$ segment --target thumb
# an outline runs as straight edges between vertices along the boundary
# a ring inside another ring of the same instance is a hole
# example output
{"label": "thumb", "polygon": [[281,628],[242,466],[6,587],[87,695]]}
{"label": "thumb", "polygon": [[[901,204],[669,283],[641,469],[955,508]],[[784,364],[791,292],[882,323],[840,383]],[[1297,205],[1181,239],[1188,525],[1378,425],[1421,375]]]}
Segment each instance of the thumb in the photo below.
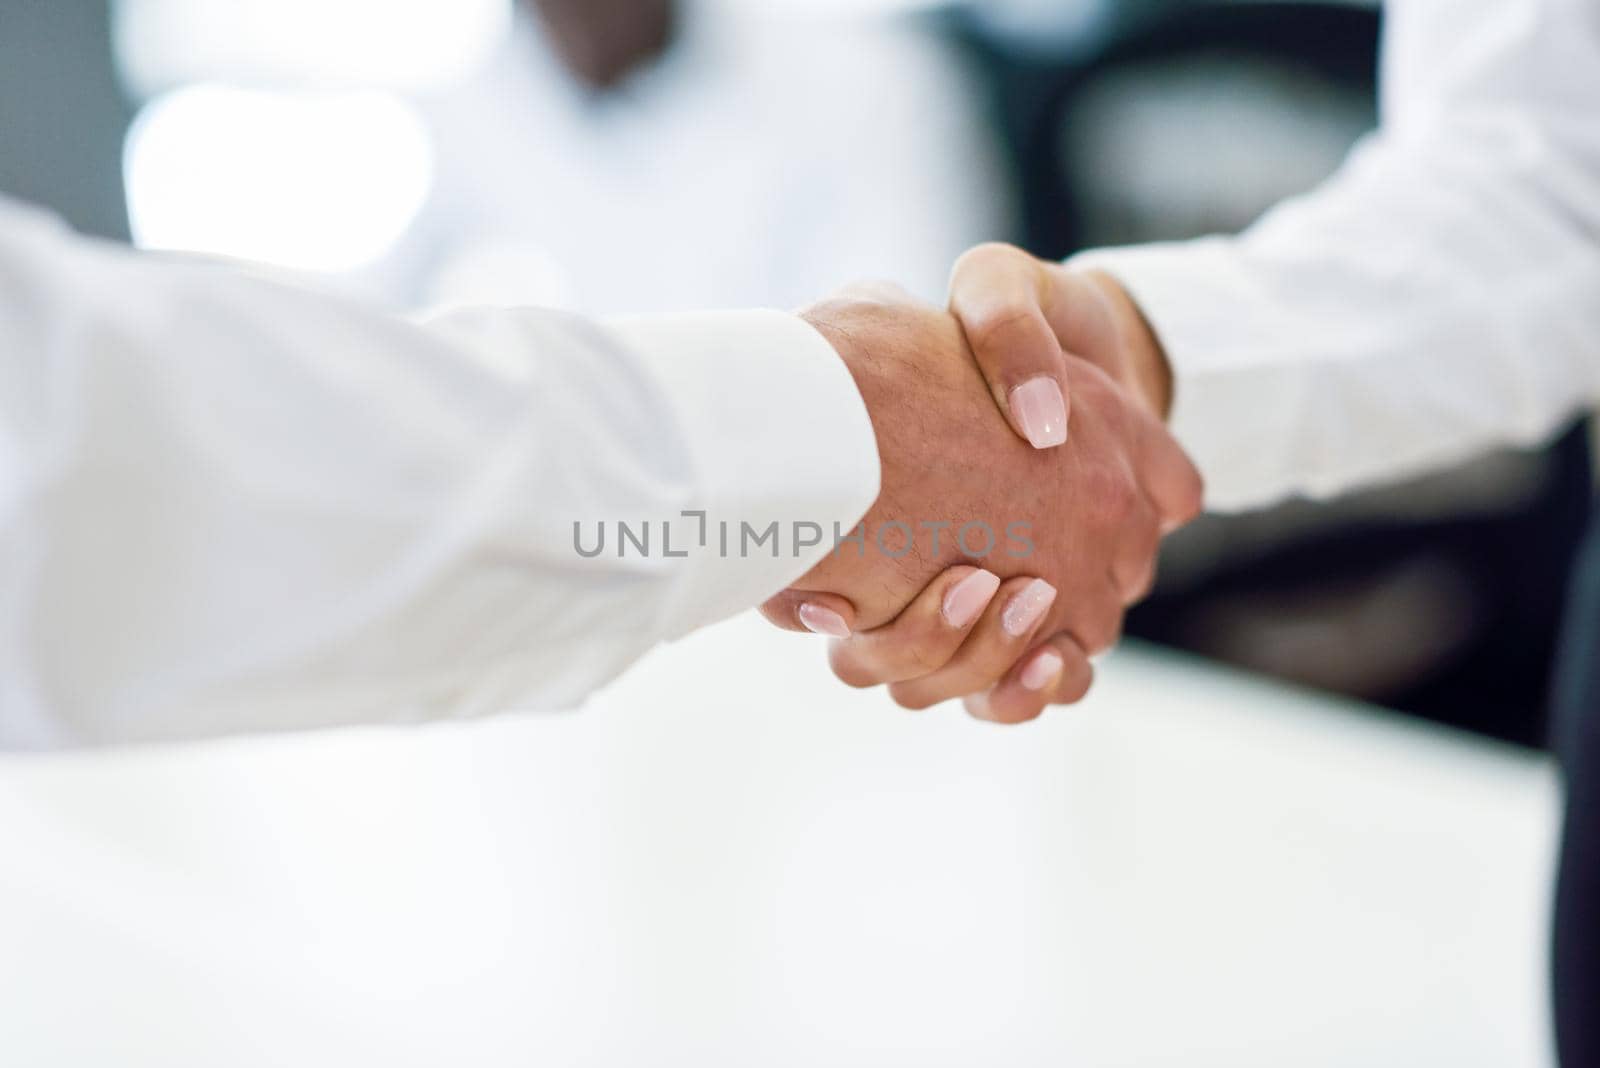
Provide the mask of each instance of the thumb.
{"label": "thumb", "polygon": [[856,614],[854,606],[848,599],[834,594],[788,589],[776,595],[761,606],[760,612],[768,621],[785,630],[814,633],[833,638],[847,638],[856,630]]}
{"label": "thumb", "polygon": [[1063,352],[1043,308],[1042,289],[1046,281],[1039,261],[1009,245],[991,244],[977,247],[962,256],[953,269],[949,309],[960,323],[997,404],[1016,433],[1040,450],[1062,445],[1068,436],[1069,402],[1063,384]]}

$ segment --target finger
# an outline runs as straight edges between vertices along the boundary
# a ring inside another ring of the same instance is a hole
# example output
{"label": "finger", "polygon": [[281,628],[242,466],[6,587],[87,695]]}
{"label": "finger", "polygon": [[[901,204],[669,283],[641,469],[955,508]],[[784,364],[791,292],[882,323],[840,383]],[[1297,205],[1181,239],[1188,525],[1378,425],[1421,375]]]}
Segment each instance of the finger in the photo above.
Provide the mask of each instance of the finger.
{"label": "finger", "polygon": [[1193,520],[1203,509],[1204,487],[1202,477],[1192,461],[1170,432],[1153,418],[1143,418],[1137,440],[1137,476],[1147,495],[1156,508],[1162,533],[1169,533]]}
{"label": "finger", "polygon": [[768,621],[784,630],[821,635],[832,638],[847,638],[853,633],[856,614],[853,604],[846,598],[828,593],[788,589],[765,602],[759,610]]}
{"label": "finger", "polygon": [[1082,700],[1091,687],[1094,675],[1093,665],[1080,646],[1068,635],[1058,634],[1020,660],[1008,675],[990,691],[970,696],[964,703],[968,712],[976,718],[1003,724],[1016,724],[1034,719],[1050,704],[1072,704]]}
{"label": "finger", "polygon": [[1018,578],[1006,581],[957,653],[940,669],[927,675],[891,685],[890,695],[899,705],[916,710],[990,688],[1008,671],[1042,625],[1056,597],[1056,589],[1042,579]]}
{"label": "finger", "polygon": [[1042,312],[1060,347],[1068,356],[1080,358],[1100,368],[1115,382],[1124,382],[1128,373],[1126,359],[1113,308],[1105,293],[1096,282],[1083,273],[1058,264],[1041,264],[1044,282],[1040,289]]}
{"label": "finger", "polygon": [[1055,447],[1066,441],[1069,416],[1068,401],[1062,385],[1062,351],[1042,308],[1043,273],[1039,262],[1019,249],[1001,244],[986,244],[969,251],[957,261],[951,277],[950,310],[960,322],[996,402],[1017,434],[1039,449]]}
{"label": "finger", "polygon": [[1070,609],[1059,622],[1058,629],[1069,637],[1089,655],[1094,656],[1113,648],[1121,639],[1126,607],[1120,586],[1109,573],[1104,573],[1099,580],[1075,591]]}
{"label": "finger", "polygon": [[1038,287],[1038,304],[1062,352],[1097,366],[1115,382],[1122,382],[1128,372],[1122,347],[1122,339],[1117,332],[1117,318],[1105,293],[1082,273],[1060,264],[1039,263],[1038,268],[1043,278]]}
{"label": "finger", "polygon": [[1172,369],[1163,346],[1153,326],[1126,288],[1113,276],[1101,270],[1073,271],[1075,278],[1093,287],[1103,299],[1101,303],[1110,333],[1114,335],[1117,369],[1113,376],[1137,396],[1146,410],[1164,424],[1171,415],[1173,396]]}
{"label": "finger", "polygon": [[997,574],[966,565],[949,568],[935,579],[892,623],[832,644],[830,662],[835,674],[849,686],[864,687],[893,683],[927,675],[944,667],[956,653],[992,601],[1001,584]]}
{"label": "finger", "polygon": [[1117,541],[1111,572],[1112,581],[1124,605],[1134,604],[1147,596],[1154,584],[1161,539],[1161,527],[1154,505],[1146,499],[1141,499],[1126,523]]}

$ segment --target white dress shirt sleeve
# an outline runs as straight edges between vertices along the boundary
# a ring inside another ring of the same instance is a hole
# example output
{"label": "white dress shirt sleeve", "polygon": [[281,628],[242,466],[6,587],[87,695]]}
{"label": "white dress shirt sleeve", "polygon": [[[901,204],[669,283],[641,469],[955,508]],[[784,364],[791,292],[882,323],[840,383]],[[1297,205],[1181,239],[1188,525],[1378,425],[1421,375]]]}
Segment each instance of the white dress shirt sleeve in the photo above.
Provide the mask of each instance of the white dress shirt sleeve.
{"label": "white dress shirt sleeve", "polygon": [[1104,269],[1124,283],[1162,340],[1175,372],[1174,428],[1204,471],[1212,507],[1247,508],[1294,494],[1321,496],[1446,465],[1490,446],[1538,442],[1600,398],[1600,5],[1588,0],[1395,0],[1387,8],[1381,126],[1323,188],[1277,207],[1242,236],[1087,253],[1072,262]]}
{"label": "white dress shirt sleeve", "polygon": [[[805,572],[876,499],[879,467],[871,424],[846,366],[809,325],[781,312],[739,312],[604,324],[535,310],[470,310],[415,324],[369,306],[214,265],[158,259],[79,239],[43,216],[0,204],[0,747],[45,748],[572,707],[655,644],[760,602]],[[743,524],[762,534],[777,522],[779,538],[741,544]]]}

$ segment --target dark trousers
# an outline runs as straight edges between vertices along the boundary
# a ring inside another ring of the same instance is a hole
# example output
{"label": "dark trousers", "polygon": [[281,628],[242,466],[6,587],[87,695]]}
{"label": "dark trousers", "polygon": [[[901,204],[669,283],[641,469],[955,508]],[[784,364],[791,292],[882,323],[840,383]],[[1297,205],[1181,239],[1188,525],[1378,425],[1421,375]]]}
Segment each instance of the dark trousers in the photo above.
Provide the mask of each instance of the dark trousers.
{"label": "dark trousers", "polygon": [[1580,561],[1564,634],[1555,692],[1555,742],[1567,783],[1567,805],[1555,910],[1553,969],[1557,1038],[1562,1068],[1600,1068],[1600,515],[1596,514]]}

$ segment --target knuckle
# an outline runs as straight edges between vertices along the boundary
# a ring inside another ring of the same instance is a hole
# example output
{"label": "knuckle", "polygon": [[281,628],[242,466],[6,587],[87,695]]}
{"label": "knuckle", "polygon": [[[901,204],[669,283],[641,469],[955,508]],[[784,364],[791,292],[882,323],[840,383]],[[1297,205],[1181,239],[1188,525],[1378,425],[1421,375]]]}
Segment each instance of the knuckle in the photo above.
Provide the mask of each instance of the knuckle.
{"label": "knuckle", "polygon": [[1203,477],[1193,463],[1186,464],[1185,483],[1182,502],[1184,522],[1188,522],[1199,516],[1204,508],[1205,489]]}
{"label": "knuckle", "polygon": [[1082,669],[1067,673],[1057,688],[1056,702],[1062,704],[1076,704],[1087,696],[1092,684],[1092,670],[1085,664]]}
{"label": "knuckle", "polygon": [[972,247],[958,257],[955,266],[955,272],[958,276],[968,270],[1006,264],[1026,256],[1022,249],[1007,242],[989,241]]}
{"label": "knuckle", "polygon": [[905,669],[920,675],[925,675],[937,670],[943,666],[945,660],[937,640],[931,637],[927,639],[909,644],[903,652]]}
{"label": "knuckle", "polygon": [[1124,528],[1121,539],[1128,548],[1128,559],[1141,570],[1147,569],[1153,565],[1161,546],[1161,519],[1156,509],[1135,492],[1135,499],[1129,512],[1124,517]]}
{"label": "knuckle", "polygon": [[938,703],[938,699],[933,695],[912,687],[892,686],[889,692],[892,700],[900,707],[910,711],[922,711]]}
{"label": "knuckle", "polygon": [[1117,610],[1097,612],[1079,624],[1078,634],[1086,652],[1091,655],[1105,651],[1116,645],[1122,634],[1123,615],[1119,605]]}
{"label": "knuckle", "polygon": [[1093,648],[1096,654],[1112,649],[1120,642],[1123,631],[1122,619],[1120,612],[1114,621],[1108,623],[1096,633]]}
{"label": "knuckle", "polygon": [[1129,562],[1120,569],[1117,579],[1125,604],[1130,605],[1141,601],[1150,594],[1155,585],[1157,569],[1155,558],[1147,556],[1139,560]]}
{"label": "knuckle", "polygon": [[[873,646],[873,655],[865,658],[868,662],[855,672],[858,678],[872,677],[868,685],[909,681],[931,675],[945,666],[953,649],[952,640],[961,636],[944,634],[940,626],[930,621],[922,621],[905,633],[885,638]],[[842,655],[849,650],[836,647],[835,655]]]}
{"label": "knuckle", "polygon": [[1154,559],[1144,568],[1133,588],[1133,602],[1142,601],[1150,595],[1156,586],[1158,571]]}
{"label": "knuckle", "polygon": [[846,668],[834,667],[834,674],[843,684],[853,689],[870,689],[880,684],[881,680],[874,677],[869,673],[854,667]]}
{"label": "knuckle", "polygon": [[1139,494],[1130,474],[1111,464],[1103,464],[1097,466],[1088,473],[1086,488],[1094,515],[1102,524],[1121,528],[1129,521],[1138,503]]}
{"label": "knuckle", "polygon": [[1042,700],[1031,699],[1023,703],[1009,704],[1005,707],[996,709],[993,721],[1006,726],[1016,726],[1035,720],[1043,713],[1045,704]]}
{"label": "knuckle", "polygon": [[1204,511],[1205,488],[1203,477],[1190,458],[1180,451],[1174,451],[1171,458],[1152,476],[1160,478],[1165,488],[1161,497],[1163,529],[1169,531],[1192,521]]}
{"label": "knuckle", "polygon": [[1009,337],[1026,335],[1037,313],[1036,306],[1022,299],[1005,298],[967,318],[965,327],[969,340],[973,347],[981,351],[1004,349],[1010,352],[1010,346],[1002,344]]}
{"label": "knuckle", "polygon": [[[973,689],[986,688],[991,685],[1013,665],[1020,654],[1020,647],[1029,640],[1030,634],[1040,632],[1047,620],[1041,619],[1033,625],[1027,633],[1015,636],[1002,626],[963,649],[958,682],[973,684]],[[1015,601],[1006,605],[1005,611],[1013,610]]]}
{"label": "knuckle", "polygon": [[983,657],[976,659],[952,681],[952,688],[961,693],[971,693],[988,690],[994,687],[1005,677],[1017,660],[1019,646],[1025,641],[1027,636],[1016,638],[1007,637],[1006,641],[987,651]]}
{"label": "knuckle", "polygon": [[[1108,487],[1109,503],[1113,516],[1124,523],[1137,522],[1141,495],[1130,473],[1119,472],[1110,482]],[[1154,529],[1153,520],[1150,526]]]}
{"label": "knuckle", "polygon": [[847,686],[857,689],[866,689],[878,685],[883,681],[869,665],[842,646],[836,646],[830,652],[830,667],[834,675]]}
{"label": "knuckle", "polygon": [[1067,362],[1072,371],[1074,395],[1082,398],[1085,407],[1094,410],[1101,419],[1125,434],[1123,426],[1129,413],[1129,408],[1125,395],[1100,366],[1086,359]]}

